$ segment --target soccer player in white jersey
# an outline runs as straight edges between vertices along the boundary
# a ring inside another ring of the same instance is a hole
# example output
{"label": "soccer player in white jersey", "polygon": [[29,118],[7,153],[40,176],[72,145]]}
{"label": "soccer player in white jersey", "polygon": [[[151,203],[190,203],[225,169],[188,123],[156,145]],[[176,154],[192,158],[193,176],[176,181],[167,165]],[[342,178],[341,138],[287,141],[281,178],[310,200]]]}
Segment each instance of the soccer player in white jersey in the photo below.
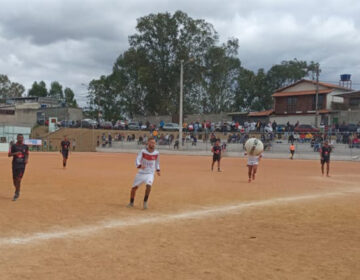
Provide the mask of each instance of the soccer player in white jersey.
{"label": "soccer player in white jersey", "polygon": [[[258,155],[250,155],[249,153],[248,158],[247,164],[248,168],[248,181],[250,184],[252,180],[255,180],[255,175],[257,171],[257,169],[259,162],[262,157],[262,154]],[[246,151],[245,154],[246,155],[247,155]]]}
{"label": "soccer player in white jersey", "polygon": [[144,183],[146,184],[146,188],[143,207],[147,210],[147,204],[151,189],[154,180],[154,176],[155,170],[159,177],[160,175],[159,152],[155,148],[156,143],[154,138],[149,138],[148,140],[146,149],[142,149],[138,154],[136,161],[136,166],[139,170],[135,178],[133,186],[131,190],[130,201],[128,205],[129,209],[134,206],[134,201],[137,189]]}

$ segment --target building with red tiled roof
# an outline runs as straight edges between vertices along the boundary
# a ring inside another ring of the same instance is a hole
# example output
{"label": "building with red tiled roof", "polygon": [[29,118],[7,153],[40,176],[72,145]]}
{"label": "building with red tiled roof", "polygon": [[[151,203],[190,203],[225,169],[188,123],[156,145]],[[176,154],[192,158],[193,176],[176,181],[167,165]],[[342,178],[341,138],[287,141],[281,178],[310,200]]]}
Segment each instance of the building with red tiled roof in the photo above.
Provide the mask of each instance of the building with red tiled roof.
{"label": "building with red tiled roof", "polygon": [[[288,121],[291,123],[299,122],[305,124],[310,124],[315,125],[316,105],[316,89],[317,85],[316,81],[303,79],[275,91],[273,95],[274,101],[274,113],[271,118],[272,120],[276,120],[277,123],[285,123]],[[334,103],[339,102],[338,95],[352,91],[351,89],[330,83],[318,82],[318,110],[319,114],[318,123],[322,122],[327,124],[337,120],[332,117]]]}

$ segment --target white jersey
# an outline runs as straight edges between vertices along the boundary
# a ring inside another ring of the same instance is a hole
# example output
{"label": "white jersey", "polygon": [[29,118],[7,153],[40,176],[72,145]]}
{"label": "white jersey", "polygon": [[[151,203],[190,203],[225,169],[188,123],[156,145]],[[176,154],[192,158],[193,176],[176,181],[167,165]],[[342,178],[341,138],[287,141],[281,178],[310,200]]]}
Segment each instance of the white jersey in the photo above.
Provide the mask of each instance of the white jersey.
{"label": "white jersey", "polygon": [[159,151],[155,150],[151,153],[146,149],[142,149],[138,154],[137,158],[136,159],[136,167],[139,168],[139,174],[154,174],[155,170],[160,170],[159,155]]}

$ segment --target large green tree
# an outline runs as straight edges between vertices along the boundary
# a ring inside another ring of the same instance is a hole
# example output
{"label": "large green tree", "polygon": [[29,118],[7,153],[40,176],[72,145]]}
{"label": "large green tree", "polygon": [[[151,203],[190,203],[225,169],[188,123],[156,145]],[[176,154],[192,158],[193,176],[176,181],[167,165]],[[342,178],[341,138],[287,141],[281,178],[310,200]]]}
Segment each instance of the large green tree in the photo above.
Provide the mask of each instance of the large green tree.
{"label": "large green tree", "polygon": [[122,109],[121,106],[122,104],[118,94],[116,94],[116,91],[113,85],[111,76],[109,77],[105,76],[101,76],[100,79],[91,81],[88,88],[89,92],[89,109],[92,116],[96,118],[101,113],[102,117],[107,120],[116,120],[120,118]]}
{"label": "large green tree", "polygon": [[23,93],[25,90],[24,86],[20,84],[15,82],[11,82],[7,75],[0,74],[0,99],[12,98],[17,97],[21,97]]}
{"label": "large green tree", "polygon": [[307,77],[310,78],[314,78],[316,67],[316,63],[312,61],[309,64],[305,61],[300,61],[295,58],[295,60],[283,61],[279,64],[272,66],[270,70],[267,73],[268,85],[271,90],[275,90],[293,83],[299,80]]}
{"label": "large green tree", "polygon": [[[208,51],[204,57],[204,71],[202,71],[202,84],[204,93],[200,96],[202,106],[199,110],[206,113],[216,113],[229,111],[232,109],[234,102],[235,94],[238,87],[238,79],[241,70],[240,61],[237,57],[238,45],[238,40],[229,40],[227,43],[220,47],[215,46],[208,49]],[[193,101],[199,100],[199,96],[196,96],[199,92],[198,90],[194,92]]]}
{"label": "large green tree", "polygon": [[67,105],[67,106],[71,107],[76,108],[78,107],[77,102],[75,98],[75,94],[74,93],[71,89],[67,87],[64,91],[65,101]]}
{"label": "large green tree", "polygon": [[[192,58],[193,62],[186,65],[184,79],[184,93],[189,92],[193,90],[200,81],[203,58],[210,48],[214,46],[218,39],[217,34],[212,25],[202,20],[193,19],[181,11],[177,11],[172,15],[168,13],[152,14],[138,19],[137,28],[138,33],[130,36],[130,46],[137,51],[142,53],[145,61],[141,67],[140,78],[141,86],[146,88],[145,104],[145,109],[148,113],[167,114],[171,114],[177,111],[180,90],[179,83],[180,65],[182,61],[187,62]],[[190,107],[189,100],[185,97],[185,108]]]}
{"label": "large green tree", "polygon": [[136,28],[137,33],[129,37],[130,48],[118,57],[114,65],[112,74],[93,81],[93,85],[104,82],[103,87],[91,87],[91,103],[96,100],[95,96],[104,96],[103,88],[109,88],[106,94],[114,96],[108,98],[109,102],[116,99],[118,106],[97,105],[97,109],[104,111],[117,108],[122,110],[119,114],[125,114],[131,117],[135,114],[178,114],[180,85],[180,66],[183,61],[184,68],[184,109],[185,113],[200,112],[217,112],[227,110],[231,107],[231,98],[234,94],[233,81],[235,84],[240,61],[236,56],[238,47],[237,40],[230,40],[225,44],[217,47],[218,37],[212,25],[202,20],[193,19],[181,11],[177,11],[173,14],[168,13],[152,14],[138,19]]}
{"label": "large green tree", "polygon": [[33,97],[47,97],[48,95],[48,91],[46,85],[47,84],[43,81],[40,81],[39,83],[35,81],[32,85],[31,89],[29,89],[28,94],[28,96]]}
{"label": "large green tree", "polygon": [[63,91],[62,86],[59,82],[55,81],[54,80],[51,84],[50,89],[47,96],[55,98],[59,100],[60,100],[64,99],[64,95]]}
{"label": "large green tree", "polygon": [[201,19],[194,19],[179,10],[173,14],[167,13],[151,14],[138,19],[135,34],[129,36],[129,48],[123,53],[119,55],[113,66],[113,71],[110,75],[101,77],[92,81],[89,88],[89,108],[97,112],[101,111],[106,118],[116,119],[122,116],[132,117],[137,114],[146,115],[178,115],[180,84],[180,64],[184,65],[183,85],[184,89],[184,113],[215,113],[226,111],[262,110],[272,108],[272,94],[276,89],[306,77],[313,75],[316,63],[294,60],[286,61],[274,66],[267,72],[261,68],[255,73],[242,67],[238,55],[239,46],[237,39],[232,39],[221,45],[218,44],[218,36],[212,25]]}

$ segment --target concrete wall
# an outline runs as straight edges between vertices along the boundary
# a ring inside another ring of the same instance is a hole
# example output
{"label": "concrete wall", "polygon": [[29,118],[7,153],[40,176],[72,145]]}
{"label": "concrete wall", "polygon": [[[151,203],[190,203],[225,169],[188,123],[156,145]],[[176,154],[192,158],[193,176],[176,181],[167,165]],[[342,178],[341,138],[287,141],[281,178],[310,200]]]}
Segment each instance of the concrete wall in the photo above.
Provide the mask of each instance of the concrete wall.
{"label": "concrete wall", "polygon": [[335,116],[335,117],[337,116],[340,124],[344,122],[347,123],[353,123],[358,124],[356,123],[360,122],[360,110],[352,110],[350,111],[339,111]]}
{"label": "concrete wall", "polygon": [[[232,120],[231,116],[226,115],[229,113],[222,112],[224,113],[214,114],[189,114],[184,116],[184,122],[193,122],[197,121],[202,122],[205,120],[209,120],[213,122],[227,121],[231,121]],[[148,121],[153,124],[158,124],[162,119],[165,123],[170,122],[172,122],[172,116],[164,115],[166,116],[135,116],[133,120],[136,121],[142,121],[144,124],[147,120]]]}
{"label": "concrete wall", "polygon": [[[289,116],[276,116],[272,115],[271,117],[270,115],[270,121],[272,122],[275,120],[277,124],[282,124],[286,125],[286,124],[289,120],[290,124],[295,125],[295,124],[298,120],[300,124],[306,124],[315,125],[315,115],[307,116],[308,115]],[[318,118],[321,119],[321,117]]]}
{"label": "concrete wall", "polygon": [[59,121],[62,120],[81,120],[83,117],[82,109],[74,108],[64,108],[58,107],[60,108],[53,108],[31,109],[16,109],[14,115],[0,114],[0,125],[10,125],[29,126],[31,127],[37,124],[37,112],[45,112],[45,118],[48,119],[48,117],[57,117]]}
{"label": "concrete wall", "polygon": [[29,126],[31,127],[36,124],[37,118],[36,114],[37,110],[35,109],[23,109],[19,110],[15,110],[15,114],[13,115],[6,115],[0,114],[0,125],[10,125]]}
{"label": "concrete wall", "polygon": [[57,108],[43,108],[37,111],[46,113],[45,114],[45,118],[47,119],[50,117],[57,117],[59,121],[64,120],[79,120],[83,119],[83,116],[82,109],[77,108],[73,108],[59,107]]}
{"label": "concrete wall", "polygon": [[[283,116],[285,115],[279,116],[273,115],[269,117],[271,122],[275,121],[274,120],[279,124],[286,124],[289,120],[290,124],[295,124],[298,120],[300,124],[308,124],[315,125],[315,115],[295,115]],[[355,110],[347,111],[343,110],[345,111],[339,111],[330,115],[329,116],[329,125],[333,124],[333,120],[334,118],[338,118],[338,123],[352,123],[356,124],[360,122],[360,110]],[[320,125],[322,116],[323,115],[319,115],[318,121],[318,125]]]}

